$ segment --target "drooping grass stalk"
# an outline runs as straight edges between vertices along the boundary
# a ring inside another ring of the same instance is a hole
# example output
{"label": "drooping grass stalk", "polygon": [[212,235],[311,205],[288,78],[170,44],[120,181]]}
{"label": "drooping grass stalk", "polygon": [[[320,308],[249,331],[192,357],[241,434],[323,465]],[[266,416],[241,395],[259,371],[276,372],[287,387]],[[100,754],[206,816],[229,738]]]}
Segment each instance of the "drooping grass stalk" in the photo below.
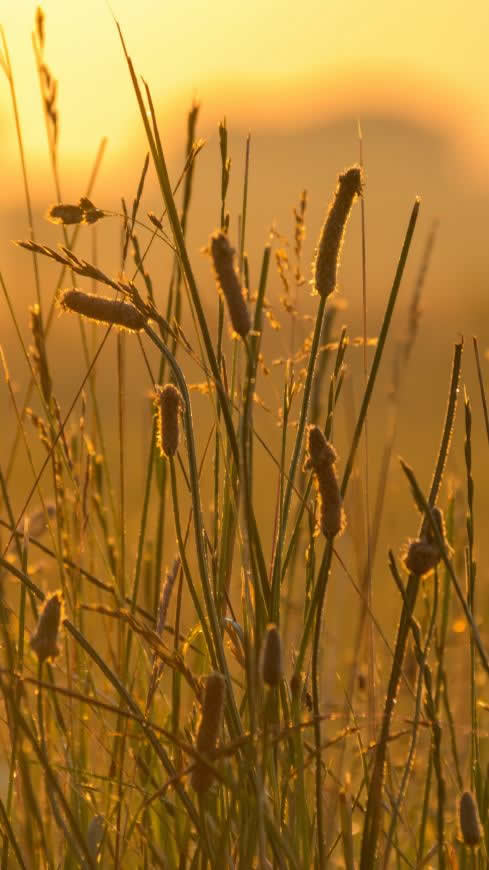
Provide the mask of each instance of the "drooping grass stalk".
{"label": "drooping grass stalk", "polygon": [[[381,823],[385,765],[390,726],[398,692],[400,679],[410,624],[418,593],[419,579],[416,575],[410,574],[406,591],[406,600],[402,610],[396,641],[394,658],[390,674],[380,734],[374,758],[371,781],[367,803],[360,855],[360,870],[370,870],[374,865]],[[455,345],[447,408],[440,446],[432,481],[428,504],[434,506],[439,491],[448,453],[456,409],[463,343]]]}

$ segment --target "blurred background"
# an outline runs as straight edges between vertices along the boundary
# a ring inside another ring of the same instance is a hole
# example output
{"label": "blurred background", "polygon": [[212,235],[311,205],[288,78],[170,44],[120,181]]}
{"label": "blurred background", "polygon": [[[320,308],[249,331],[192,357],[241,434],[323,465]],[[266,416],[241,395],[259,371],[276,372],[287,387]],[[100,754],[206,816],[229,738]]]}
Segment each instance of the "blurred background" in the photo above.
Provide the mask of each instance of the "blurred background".
{"label": "blurred background", "polygon": [[[462,333],[466,340],[464,380],[474,407],[474,473],[481,530],[489,514],[487,448],[472,350],[472,335],[477,333],[487,376],[489,244],[489,67],[487,62],[488,4],[480,0],[470,3],[435,0],[425,3],[354,0],[303,0],[299,3],[258,0],[184,0],[169,4],[153,0],[84,0],[84,4],[45,0],[45,61],[58,83],[59,142],[58,157],[63,202],[76,202],[84,192],[102,136],[109,139],[92,197],[98,207],[120,213],[122,196],[131,206],[146,152],[144,133],[114,20],[119,22],[137,71],[150,84],[173,180],[183,168],[187,113],[195,99],[201,102],[198,132],[207,142],[197,159],[188,246],[211,322],[216,322],[217,296],[208,260],[200,251],[219,222],[221,173],[217,124],[226,117],[232,162],[229,202],[231,237],[237,241],[247,134],[251,133],[249,192],[246,239],[252,290],[256,289],[261,258],[272,227],[293,243],[294,216],[302,191],[307,189],[306,234],[303,263],[306,280],[319,230],[339,172],[359,157],[358,121],[363,132],[369,336],[377,334],[414,199],[421,196],[420,217],[369,422],[372,491],[375,487],[385,433],[386,407],[396,338],[404,335],[412,289],[430,228],[438,219],[439,230],[424,289],[419,334],[405,382],[378,560],[384,577],[387,545],[397,551],[407,536],[415,534],[417,519],[395,457],[398,452],[414,466],[420,482],[427,489],[441,431],[453,345]],[[14,73],[38,240],[55,246],[61,232],[43,219],[55,196],[31,38],[36,4],[27,0],[0,0],[0,21],[4,26]],[[7,81],[0,76],[0,131],[3,173],[0,194],[0,269],[14,301],[21,329],[29,343],[27,306],[35,301],[31,259],[10,242],[28,235],[18,148]],[[339,284],[340,298],[345,306],[336,323],[347,322],[352,338],[362,333],[361,225],[358,207],[348,229]],[[272,361],[288,353],[289,330],[274,332],[267,326],[266,346],[271,373],[257,387],[268,408],[257,408],[257,425],[276,453],[280,433],[276,426],[283,370]],[[51,358],[58,366],[56,392],[65,407],[84,372],[76,323],[57,318],[50,341]],[[143,459],[147,449],[150,383],[136,352],[126,388],[134,455]],[[22,397],[28,374],[5,303],[0,306],[0,341],[6,353],[15,388]],[[115,217],[96,226],[98,263],[109,275],[118,273],[121,222]],[[154,246],[149,264],[157,298],[164,307],[170,259]],[[362,351],[352,348],[348,355],[350,408],[358,407],[363,387]],[[463,414],[458,415],[449,478],[464,487]],[[115,401],[115,351],[107,352],[98,380],[109,409]],[[150,166],[141,211],[161,212],[161,198]],[[0,390],[3,449],[11,443],[13,421],[7,391]],[[288,320],[278,304],[282,284],[273,263],[267,292],[281,322]],[[341,458],[346,453],[352,414],[340,408],[337,437]],[[51,263],[41,263],[42,293],[50,302],[57,273]],[[128,472],[127,485],[139,508],[143,483],[138,462]],[[306,317],[316,310],[307,282],[301,289],[297,307]],[[84,227],[78,251],[89,259],[93,249],[92,231]],[[274,512],[264,498],[257,506],[264,529],[270,527]],[[20,505],[29,482],[21,462],[17,472],[24,485],[14,495]],[[195,414],[205,414],[206,398],[194,393]],[[307,319],[300,323],[299,336],[304,338],[311,327]],[[186,371],[190,381],[202,378],[190,365]],[[273,481],[274,468],[262,465]]]}

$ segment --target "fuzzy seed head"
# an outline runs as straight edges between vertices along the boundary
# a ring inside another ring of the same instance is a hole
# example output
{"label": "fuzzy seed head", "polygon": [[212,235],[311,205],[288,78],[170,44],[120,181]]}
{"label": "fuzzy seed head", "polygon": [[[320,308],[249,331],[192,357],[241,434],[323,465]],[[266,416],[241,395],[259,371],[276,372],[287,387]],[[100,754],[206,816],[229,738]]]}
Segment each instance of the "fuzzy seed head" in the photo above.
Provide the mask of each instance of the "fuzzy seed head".
{"label": "fuzzy seed head", "polygon": [[163,387],[156,386],[155,404],[157,413],[157,441],[161,456],[165,456],[169,457],[174,456],[177,450],[179,441],[179,417],[183,404],[182,396],[177,388],[172,384],[168,384]]}
{"label": "fuzzy seed head", "polygon": [[42,393],[47,404],[49,405],[52,392],[52,383],[49,371],[42,320],[39,306],[37,303],[29,308],[30,314],[30,327],[33,335],[34,345],[31,349],[31,354],[35,368],[39,377]]}
{"label": "fuzzy seed head", "polygon": [[59,204],[51,207],[47,215],[47,219],[54,223],[68,225],[79,224],[83,222],[84,214],[80,205],[66,204]]}
{"label": "fuzzy seed head", "polygon": [[[223,715],[225,694],[225,678],[221,673],[213,672],[207,678],[205,686],[201,717],[198,728],[195,746],[199,753],[206,756],[211,760],[214,756],[221,728]],[[211,770],[204,765],[197,762],[192,775],[192,785],[196,792],[204,792],[211,786],[214,777]]]}
{"label": "fuzzy seed head", "polygon": [[270,686],[278,686],[281,680],[283,672],[282,653],[282,647],[280,635],[278,628],[275,624],[271,623],[267,627],[262,650],[262,677],[264,682]]}
{"label": "fuzzy seed head", "polygon": [[407,551],[404,557],[404,565],[409,572],[419,577],[424,576],[428,574],[435,569],[440,559],[440,553],[437,546],[423,538],[418,538],[409,542]]}
{"label": "fuzzy seed head", "polygon": [[234,265],[234,252],[225,233],[217,230],[210,238],[209,249],[213,264],[217,284],[225,298],[234,331],[243,338],[247,335],[251,327],[250,316],[244,298],[239,278]]}
{"label": "fuzzy seed head", "polygon": [[87,198],[83,196],[80,200],[78,205],[70,204],[58,204],[51,207],[46,216],[48,220],[54,223],[66,225],[81,224],[81,223],[92,224],[105,216],[104,212],[96,208],[92,202]]}
{"label": "fuzzy seed head", "polygon": [[48,658],[54,659],[59,653],[57,642],[59,626],[61,614],[61,600],[58,594],[54,593],[46,602],[40,616],[36,630],[32,636],[30,643],[40,662],[42,663]]}
{"label": "fuzzy seed head", "polygon": [[321,429],[317,426],[311,424],[307,431],[307,445],[308,455],[304,467],[313,471],[315,475],[317,488],[319,496],[319,523],[322,533],[327,537],[334,537],[343,532],[346,524],[341,495],[335,467],[335,462],[337,455],[333,445],[327,441]]}
{"label": "fuzzy seed head", "polygon": [[77,289],[66,289],[59,296],[59,304],[62,309],[76,313],[103,324],[113,325],[131,331],[141,331],[145,325],[145,318],[132,304],[98,295],[84,292]]}
{"label": "fuzzy seed head", "polygon": [[461,795],[459,807],[459,814],[460,828],[463,840],[466,845],[474,848],[480,844],[482,837],[481,826],[478,808],[476,800],[471,792],[466,791]]}
{"label": "fuzzy seed head", "polygon": [[310,425],[307,430],[307,435],[306,439],[307,443],[308,459],[305,461],[308,462],[308,467],[315,471],[323,465],[332,465],[336,462],[337,455],[333,445],[327,441],[325,436],[320,428],[315,425]]}
{"label": "fuzzy seed head", "polygon": [[341,250],[346,226],[355,198],[362,194],[362,171],[360,166],[353,166],[340,174],[334,197],[320,235],[313,268],[313,284],[316,291],[323,297],[330,295],[336,288],[337,276]]}

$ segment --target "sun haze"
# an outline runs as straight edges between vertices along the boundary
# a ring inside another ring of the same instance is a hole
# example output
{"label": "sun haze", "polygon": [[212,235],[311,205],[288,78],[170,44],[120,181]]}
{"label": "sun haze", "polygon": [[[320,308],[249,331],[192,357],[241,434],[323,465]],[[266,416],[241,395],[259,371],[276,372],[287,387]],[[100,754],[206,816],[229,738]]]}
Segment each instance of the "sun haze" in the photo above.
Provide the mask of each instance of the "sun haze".
{"label": "sun haze", "polygon": [[[195,94],[203,100],[204,110],[213,123],[224,111],[235,126],[287,129],[352,113],[374,112],[435,125],[451,136],[467,163],[487,160],[489,138],[488,73],[485,37],[489,26],[489,5],[481,0],[473,0],[470,16],[461,0],[435,0],[421,7],[411,1],[388,2],[304,0],[300,3],[252,0],[244,4],[238,0],[182,0],[178,3],[163,3],[156,0],[113,0],[111,6],[103,0],[86,0],[82,3],[45,0],[46,28],[46,60],[54,76],[59,79],[60,157],[72,165],[86,158],[87,146],[93,149],[100,135],[107,135],[115,152],[127,153],[139,124],[114,20],[119,21],[138,72],[148,81],[167,126],[170,147],[172,122]],[[45,139],[30,36],[37,4],[32,0],[0,1],[0,22],[4,27],[13,64],[23,125],[32,161],[45,154]],[[10,121],[7,89],[0,91],[0,124],[6,132],[8,162],[17,161],[14,131]]]}

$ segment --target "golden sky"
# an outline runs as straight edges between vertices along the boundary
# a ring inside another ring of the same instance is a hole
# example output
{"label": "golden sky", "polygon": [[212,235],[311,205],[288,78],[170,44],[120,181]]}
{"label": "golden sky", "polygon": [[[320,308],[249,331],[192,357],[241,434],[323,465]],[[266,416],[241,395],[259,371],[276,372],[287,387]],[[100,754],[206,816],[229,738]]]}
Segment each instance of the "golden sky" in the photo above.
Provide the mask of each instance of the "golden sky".
{"label": "golden sky", "polygon": [[[396,115],[440,127],[451,134],[463,158],[489,168],[489,66],[488,62],[489,4],[486,0],[396,0],[246,0],[112,0],[111,6],[106,0],[45,0],[46,28],[46,61],[60,82],[59,109],[61,120],[60,154],[66,161],[90,159],[102,134],[109,137],[112,151],[124,153],[133,141],[138,117],[112,15],[118,17],[137,70],[149,81],[171,144],[173,121],[194,95],[203,100],[204,117],[213,123],[225,113],[231,122],[255,129],[257,125],[277,125],[287,128],[354,112]],[[5,29],[13,64],[27,149],[33,162],[46,150],[30,36],[37,4],[32,0],[0,0],[0,21]],[[7,165],[17,159],[6,84],[0,85],[0,123],[5,135]]]}

